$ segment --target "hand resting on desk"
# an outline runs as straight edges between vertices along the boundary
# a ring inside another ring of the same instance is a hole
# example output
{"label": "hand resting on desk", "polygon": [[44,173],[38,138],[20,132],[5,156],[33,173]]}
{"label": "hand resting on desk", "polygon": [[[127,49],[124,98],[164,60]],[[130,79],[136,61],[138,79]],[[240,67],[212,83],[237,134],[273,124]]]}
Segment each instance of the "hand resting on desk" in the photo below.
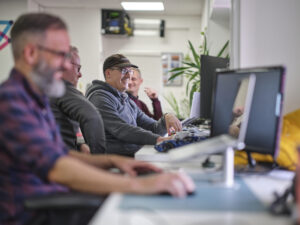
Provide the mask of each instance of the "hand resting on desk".
{"label": "hand resting on desk", "polygon": [[[134,160],[130,158],[122,157],[114,155],[108,155],[107,157],[108,163],[109,168],[117,168],[121,171],[129,175],[124,177],[119,177],[119,182],[115,185],[120,185],[120,180],[124,181],[125,186],[123,187],[125,191],[123,191],[129,193],[142,194],[157,194],[167,192],[176,197],[185,197],[189,193],[194,191],[195,187],[194,183],[191,178],[182,171],[175,173],[163,173],[161,169],[155,166],[145,162]],[[137,177],[138,174],[143,173],[150,173],[157,173],[153,175],[141,177]],[[119,175],[115,174],[114,177],[122,175]]]}
{"label": "hand resting on desk", "polygon": [[185,197],[191,193],[193,193],[195,189],[195,185],[193,181],[188,175],[181,171],[180,172],[174,173],[161,173],[153,175],[141,177],[137,180],[139,180],[139,184],[137,184],[137,188],[142,190],[143,191],[139,194],[153,194],[170,193],[172,196],[181,198]]}
{"label": "hand resting on desk", "polygon": [[158,173],[162,172],[162,169],[157,167],[153,165],[142,161],[134,160],[132,158],[116,156],[117,155],[109,156],[112,167],[120,169],[120,171],[127,174],[131,176],[136,176],[142,173]]}

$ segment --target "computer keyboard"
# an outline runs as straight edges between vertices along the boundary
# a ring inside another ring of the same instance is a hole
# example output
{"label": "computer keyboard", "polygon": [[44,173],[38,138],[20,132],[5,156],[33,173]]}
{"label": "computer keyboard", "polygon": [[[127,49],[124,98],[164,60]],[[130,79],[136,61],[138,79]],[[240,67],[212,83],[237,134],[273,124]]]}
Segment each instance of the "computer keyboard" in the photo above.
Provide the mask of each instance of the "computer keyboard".
{"label": "computer keyboard", "polygon": [[181,123],[183,127],[190,126],[190,125],[194,126],[205,125],[209,125],[210,121],[208,121],[203,118],[191,117],[193,118],[188,118],[182,121]]}
{"label": "computer keyboard", "polygon": [[205,130],[200,130],[196,127],[186,127],[181,131],[176,133],[171,140],[164,141],[154,146],[155,149],[160,152],[167,152],[172,149],[185,145],[204,140],[209,136],[209,132]]}

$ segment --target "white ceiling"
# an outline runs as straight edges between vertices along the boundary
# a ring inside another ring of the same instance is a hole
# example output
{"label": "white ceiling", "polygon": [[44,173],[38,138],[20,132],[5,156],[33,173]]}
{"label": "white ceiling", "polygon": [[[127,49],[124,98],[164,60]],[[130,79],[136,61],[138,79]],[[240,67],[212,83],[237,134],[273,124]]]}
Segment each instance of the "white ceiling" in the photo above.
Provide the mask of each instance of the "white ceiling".
{"label": "white ceiling", "polygon": [[[137,13],[138,12],[129,12],[129,14],[133,14],[137,15],[141,14],[147,16],[157,15],[168,16],[201,16],[203,10],[204,4],[204,0],[143,0],[148,2],[155,1],[161,1],[164,3],[165,9],[163,12],[150,12],[146,11]],[[42,6],[51,7],[73,7],[94,8],[103,8],[122,9],[120,2],[123,0],[33,0],[38,3]],[[124,0],[127,1],[139,1],[137,0]]]}

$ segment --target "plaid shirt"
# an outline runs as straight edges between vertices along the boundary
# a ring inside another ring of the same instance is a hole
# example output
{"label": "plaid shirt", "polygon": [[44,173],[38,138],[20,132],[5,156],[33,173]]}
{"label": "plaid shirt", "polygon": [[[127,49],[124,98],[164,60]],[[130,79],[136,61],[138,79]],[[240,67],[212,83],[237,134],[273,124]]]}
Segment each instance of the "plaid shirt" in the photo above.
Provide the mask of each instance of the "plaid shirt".
{"label": "plaid shirt", "polygon": [[0,224],[23,224],[33,215],[24,211],[23,202],[26,197],[38,195],[44,195],[55,192],[67,192],[67,188],[58,184],[52,183],[48,180],[48,173],[54,165],[57,159],[62,156],[67,154],[67,149],[63,143],[50,108],[47,97],[39,95],[38,93],[34,92],[30,85],[23,75],[15,69],[12,69],[9,79],[0,86]]}

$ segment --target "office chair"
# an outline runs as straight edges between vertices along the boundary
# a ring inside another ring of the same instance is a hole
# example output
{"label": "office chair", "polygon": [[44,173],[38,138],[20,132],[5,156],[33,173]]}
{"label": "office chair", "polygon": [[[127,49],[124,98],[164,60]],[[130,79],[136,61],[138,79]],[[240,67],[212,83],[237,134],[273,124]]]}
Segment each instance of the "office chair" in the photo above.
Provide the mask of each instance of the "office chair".
{"label": "office chair", "polygon": [[31,220],[26,224],[35,225],[57,225],[61,224],[66,225],[86,225],[105,200],[107,196],[105,195],[102,196],[79,193],[66,193],[52,194],[45,196],[38,196],[29,198],[24,201],[24,206],[26,210],[33,212],[37,215]]}

